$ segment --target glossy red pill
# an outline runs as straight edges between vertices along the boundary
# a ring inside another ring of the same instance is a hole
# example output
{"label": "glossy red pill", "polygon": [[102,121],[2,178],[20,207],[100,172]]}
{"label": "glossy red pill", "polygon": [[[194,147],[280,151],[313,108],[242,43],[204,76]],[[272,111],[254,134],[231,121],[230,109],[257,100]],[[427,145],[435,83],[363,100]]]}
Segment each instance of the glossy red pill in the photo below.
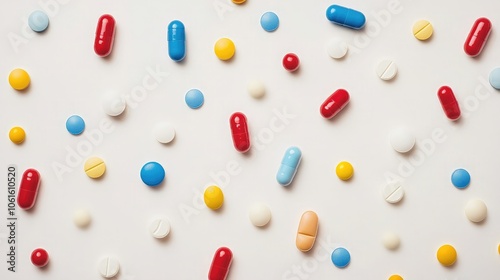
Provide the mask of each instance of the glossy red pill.
{"label": "glossy red pill", "polygon": [[213,259],[208,276],[208,280],[225,280],[229,271],[230,266],[232,261],[233,255],[230,249],[226,247],[220,247],[216,252]]}
{"label": "glossy red pill", "polygon": [[456,120],[460,117],[461,113],[458,102],[457,101],[453,91],[450,87],[447,86],[443,86],[439,88],[438,93],[438,97],[442,107],[447,117],[452,120]]}
{"label": "glossy red pill", "polygon": [[470,56],[474,57],[480,54],[487,40],[492,28],[492,23],[486,18],[482,17],[477,19],[474,24],[465,42],[464,47],[464,51]]}
{"label": "glossy red pill", "polygon": [[282,62],[284,68],[289,71],[291,72],[296,71],[299,67],[300,62],[298,57],[296,54],[292,53],[289,53],[285,55]]}
{"label": "glossy red pill", "polygon": [[94,48],[95,52],[98,56],[105,57],[109,55],[112,51],[115,33],[115,21],[113,17],[109,14],[105,14],[99,18],[95,36]]}
{"label": "glossy red pill", "polygon": [[43,267],[47,265],[49,261],[49,256],[46,250],[45,250],[41,248],[38,248],[34,250],[31,255],[31,260],[32,264],[38,267]]}
{"label": "glossy red pill", "polygon": [[248,130],[247,120],[245,115],[240,112],[236,112],[231,115],[230,120],[230,124],[233,142],[234,146],[238,151],[243,153],[247,152],[250,148],[250,138]]}
{"label": "glossy red pill", "polygon": [[41,181],[40,175],[38,171],[34,169],[27,169],[23,174],[21,181],[17,199],[17,202],[20,208],[27,210],[33,207],[36,201],[37,196],[39,188]]}
{"label": "glossy red pill", "polygon": [[320,112],[323,117],[329,119],[333,117],[343,109],[348,103],[350,99],[349,93],[346,90],[342,89],[338,89],[324,101],[320,108]]}

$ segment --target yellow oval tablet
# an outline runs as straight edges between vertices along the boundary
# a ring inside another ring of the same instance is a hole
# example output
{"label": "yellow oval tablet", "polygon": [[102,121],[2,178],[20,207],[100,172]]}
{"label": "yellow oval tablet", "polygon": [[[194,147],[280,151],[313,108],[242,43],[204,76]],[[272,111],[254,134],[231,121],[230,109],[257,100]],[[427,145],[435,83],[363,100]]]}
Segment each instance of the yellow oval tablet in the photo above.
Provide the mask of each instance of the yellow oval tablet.
{"label": "yellow oval tablet", "polygon": [[9,132],[9,137],[12,142],[16,144],[20,144],[24,142],[26,135],[26,134],[23,128],[21,127],[17,127],[18,126],[11,128],[11,130]]}
{"label": "yellow oval tablet", "polygon": [[425,20],[418,20],[413,26],[413,33],[415,37],[419,40],[424,41],[428,39],[432,36],[433,32],[433,27],[431,23],[429,21]]}
{"label": "yellow oval tablet", "polygon": [[315,242],[317,234],[318,228],[318,217],[316,213],[312,211],[306,211],[302,215],[297,232],[296,239],[296,246],[300,251],[305,252],[309,251],[313,246]]}
{"label": "yellow oval tablet", "polygon": [[214,51],[217,57],[222,60],[228,60],[232,58],[235,52],[235,46],[233,42],[228,38],[220,38],[216,43],[214,47]]}
{"label": "yellow oval tablet", "polygon": [[104,174],[106,170],[106,166],[104,162],[101,158],[97,157],[92,157],[88,159],[87,160],[84,165],[84,170],[87,175],[91,178],[95,179],[99,178]]}
{"label": "yellow oval tablet", "polygon": [[30,82],[30,77],[28,73],[23,69],[18,68],[13,70],[12,70],[9,75],[9,83],[13,89],[21,91],[25,89],[29,86]]}
{"label": "yellow oval tablet", "polygon": [[215,210],[219,209],[222,205],[224,200],[224,196],[222,191],[219,187],[215,186],[210,186],[205,190],[204,195],[204,201],[208,208]]}
{"label": "yellow oval tablet", "polygon": [[444,266],[449,266],[453,265],[456,261],[457,257],[457,253],[454,247],[448,244],[447,244],[440,247],[437,252],[437,258],[440,263]]}
{"label": "yellow oval tablet", "polygon": [[336,168],[336,173],[338,177],[342,180],[348,180],[353,176],[354,170],[352,164],[346,161],[343,161],[339,163]]}

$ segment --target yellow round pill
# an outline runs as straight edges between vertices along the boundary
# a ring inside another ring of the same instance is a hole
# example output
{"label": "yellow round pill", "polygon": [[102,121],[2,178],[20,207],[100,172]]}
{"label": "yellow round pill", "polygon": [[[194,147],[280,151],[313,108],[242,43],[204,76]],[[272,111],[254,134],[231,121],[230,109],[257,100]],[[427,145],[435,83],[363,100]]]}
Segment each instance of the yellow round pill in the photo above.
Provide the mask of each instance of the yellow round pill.
{"label": "yellow round pill", "polygon": [[336,173],[338,177],[342,180],[349,180],[353,175],[354,171],[353,167],[350,162],[345,161],[343,161],[339,163],[336,168]]}
{"label": "yellow round pill", "polygon": [[9,132],[9,137],[12,142],[16,144],[20,144],[23,143],[26,137],[26,134],[23,128],[21,127],[13,127]]}
{"label": "yellow round pill", "polygon": [[457,253],[454,247],[448,244],[447,244],[440,247],[437,252],[437,258],[440,263],[444,266],[449,266],[453,265],[456,261],[457,257]]}
{"label": "yellow round pill", "polygon": [[399,275],[391,275],[388,280],[403,280],[403,278]]}
{"label": "yellow round pill", "polygon": [[224,196],[222,191],[219,187],[215,186],[210,186],[205,190],[204,195],[204,201],[208,208],[215,210],[219,209],[222,205],[224,200]]}
{"label": "yellow round pill", "polygon": [[247,0],[232,0],[233,3],[237,4],[241,4],[245,2]]}
{"label": "yellow round pill", "polygon": [[500,243],[498,246],[498,252],[500,255]]}
{"label": "yellow round pill", "polygon": [[431,23],[429,21],[425,20],[418,20],[413,26],[413,33],[415,37],[419,40],[424,41],[428,39],[432,36],[433,32],[433,27]]}
{"label": "yellow round pill", "polygon": [[233,42],[230,39],[226,38],[221,38],[216,42],[214,47],[214,51],[217,57],[222,60],[228,60],[232,58],[235,52],[235,46]]}
{"label": "yellow round pill", "polygon": [[87,175],[91,178],[95,179],[99,178],[104,174],[106,170],[106,166],[104,162],[101,158],[97,157],[92,157],[88,158],[84,165],[84,170]]}
{"label": "yellow round pill", "polygon": [[23,69],[18,68],[13,70],[12,70],[9,75],[9,82],[12,88],[13,88],[20,91],[25,89],[29,86],[30,82],[30,77],[28,73]]}

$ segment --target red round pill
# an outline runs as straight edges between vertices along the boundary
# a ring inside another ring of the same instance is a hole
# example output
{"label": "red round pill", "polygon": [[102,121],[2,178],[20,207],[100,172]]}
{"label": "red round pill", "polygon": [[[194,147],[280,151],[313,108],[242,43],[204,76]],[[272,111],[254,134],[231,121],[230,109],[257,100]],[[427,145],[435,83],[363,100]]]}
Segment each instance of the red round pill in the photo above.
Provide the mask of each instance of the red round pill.
{"label": "red round pill", "polygon": [[282,62],[284,68],[289,71],[291,72],[296,71],[299,67],[300,60],[299,59],[297,55],[293,53],[289,53],[285,55]]}
{"label": "red round pill", "polygon": [[34,265],[38,267],[43,267],[47,265],[49,261],[49,256],[46,250],[45,250],[41,248],[38,248],[34,250],[31,255],[31,261],[33,264]]}

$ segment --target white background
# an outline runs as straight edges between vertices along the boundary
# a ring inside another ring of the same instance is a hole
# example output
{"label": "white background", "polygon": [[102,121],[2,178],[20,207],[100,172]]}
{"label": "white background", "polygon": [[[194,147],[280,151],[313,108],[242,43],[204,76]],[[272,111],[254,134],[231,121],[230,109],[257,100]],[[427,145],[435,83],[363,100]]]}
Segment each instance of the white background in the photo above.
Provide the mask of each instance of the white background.
{"label": "white background", "polygon": [[[224,245],[232,249],[234,258],[228,279],[386,279],[395,272],[407,279],[469,280],[498,278],[500,270],[497,248],[500,238],[498,169],[500,164],[499,93],[484,82],[493,68],[500,66],[499,3],[491,0],[469,1],[354,0],[336,3],[365,12],[368,24],[359,32],[331,24],[324,15],[331,1],[251,1],[239,6],[228,0],[164,1],[32,1],[4,1],[0,10],[0,77],[0,123],[1,171],[0,228],[0,279],[100,279],[96,266],[101,256],[112,255],[119,259],[122,269],[117,279],[206,279],[214,251]],[[36,207],[28,212],[18,209],[18,253],[17,273],[8,273],[5,259],[7,244],[6,212],[7,208],[6,174],[8,164],[17,164],[20,174],[30,166],[39,170],[43,179]],[[113,54],[107,60],[94,55],[93,44],[97,20],[103,13],[111,13],[118,23]],[[320,222],[317,244],[308,254],[295,248],[295,234],[301,214],[308,209],[317,212]],[[482,54],[476,58],[467,57],[462,46],[474,21],[481,16],[489,17],[494,29]],[[233,148],[228,119],[236,110],[246,113],[253,142],[252,150],[243,156]],[[304,156],[293,184],[285,189],[274,178],[285,149],[292,145],[300,146]],[[176,18],[186,25],[187,57],[181,64],[173,61],[167,56],[166,25]],[[322,119],[318,106],[337,88],[346,88],[352,96],[349,105],[332,120]],[[452,86],[463,111],[461,120],[453,123],[446,118],[435,94],[442,84]],[[401,126],[411,129],[418,139],[414,152],[408,155],[397,154],[388,143],[389,131]],[[52,166],[59,164],[68,166],[67,157],[90,143],[87,139],[103,120],[109,122],[113,130],[73,160],[74,168],[58,177]],[[406,196],[400,205],[390,205],[381,198],[381,186],[391,174],[404,178]],[[165,184],[155,190],[145,186],[139,176],[141,166],[148,161],[159,161],[167,172]],[[129,98],[129,106],[123,118],[110,118],[101,110],[100,97],[111,91]],[[223,208],[215,212],[205,207],[199,199],[205,187],[217,182],[224,188],[225,200]],[[264,229],[253,227],[248,218],[248,208],[258,200],[269,205],[273,215],[271,223]],[[480,198],[488,205],[488,218],[483,224],[471,224],[464,215],[464,205],[472,198]],[[35,9],[49,10],[50,27],[43,35],[27,31],[25,19]],[[92,154],[103,158],[108,168],[103,180],[90,180],[83,171],[83,161]],[[33,81],[27,91],[19,94],[8,85],[8,73],[17,66],[28,70]],[[177,136],[172,144],[162,145],[151,135],[154,124],[167,120],[176,126]],[[148,225],[155,216],[169,218],[173,231],[165,241],[157,241],[148,233]],[[224,36],[234,40],[237,55],[229,62],[219,61],[213,53],[214,42]],[[383,58],[394,59],[400,72],[393,82],[385,82],[376,77],[373,67]],[[343,38],[352,47],[344,60],[335,61],[326,54],[325,45],[333,37]],[[458,262],[451,268],[442,267],[435,258],[437,248],[449,242],[458,250]],[[421,42],[412,37],[412,24],[421,18],[431,21],[436,31],[429,42]],[[328,256],[337,245],[349,249],[352,259],[347,269],[337,269]],[[465,191],[454,188],[449,180],[452,171],[461,167],[471,172],[471,184]],[[65,130],[65,119],[76,113],[84,118],[87,125],[84,134],[74,137]],[[183,95],[191,88],[198,88],[205,94],[205,104],[198,111],[187,108]],[[152,71],[163,72],[159,84],[139,101],[135,92]],[[265,11],[274,11],[280,18],[280,28],[271,34],[262,30],[258,21]],[[40,270],[29,263],[32,249],[43,247],[50,253],[50,266]],[[75,227],[71,217],[77,208],[89,209],[94,221],[85,231]],[[342,159],[352,162],[356,175],[348,182],[339,181],[333,169]],[[289,52],[297,53],[301,61],[300,70],[292,75],[281,67],[282,57]],[[257,101],[247,94],[246,84],[255,78],[265,83],[266,97]],[[393,231],[401,237],[400,249],[388,252],[380,241],[385,231]],[[27,141],[17,147],[7,137],[10,127],[18,125],[26,128]],[[432,141],[432,133],[441,133],[445,140],[423,153],[423,143]],[[294,115],[283,124],[275,112]],[[303,275],[293,275],[292,267],[299,267]],[[23,40],[16,46],[9,37]]]}

